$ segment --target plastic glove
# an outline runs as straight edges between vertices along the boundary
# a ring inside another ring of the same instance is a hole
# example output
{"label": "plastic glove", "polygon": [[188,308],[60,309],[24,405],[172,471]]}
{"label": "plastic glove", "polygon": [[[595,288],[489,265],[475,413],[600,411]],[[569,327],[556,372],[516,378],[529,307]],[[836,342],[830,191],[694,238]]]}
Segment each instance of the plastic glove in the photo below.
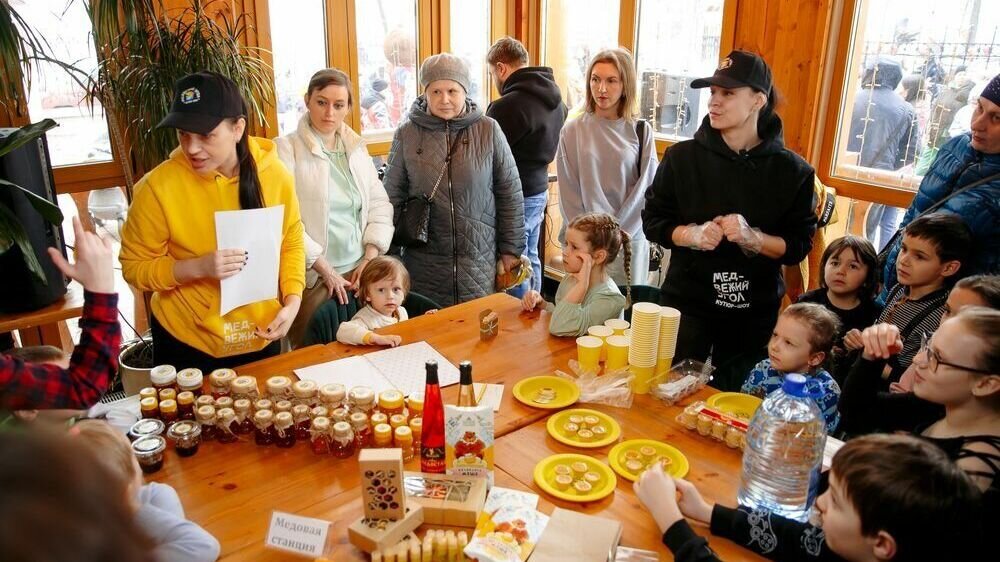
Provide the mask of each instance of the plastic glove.
{"label": "plastic glove", "polygon": [[760,253],[763,242],[763,234],[760,229],[751,227],[743,216],[739,214],[731,214],[723,217],[717,218],[715,222],[721,227],[727,240],[738,245],[742,249],[743,253],[749,257],[755,256]]}
{"label": "plastic glove", "polygon": [[681,235],[681,245],[692,249],[706,251],[714,250],[722,240],[724,234],[722,228],[713,221],[709,221],[700,225],[696,225],[692,224],[685,227]]}

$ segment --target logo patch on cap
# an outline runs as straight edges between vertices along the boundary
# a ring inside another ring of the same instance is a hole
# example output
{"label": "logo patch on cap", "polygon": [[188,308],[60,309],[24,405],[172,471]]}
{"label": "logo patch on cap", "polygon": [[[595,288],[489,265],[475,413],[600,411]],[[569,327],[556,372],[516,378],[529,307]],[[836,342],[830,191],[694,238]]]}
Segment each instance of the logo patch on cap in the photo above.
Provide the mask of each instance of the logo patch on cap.
{"label": "logo patch on cap", "polygon": [[180,98],[181,103],[188,104],[195,103],[199,101],[201,97],[200,92],[197,88],[192,87],[185,90],[181,93]]}
{"label": "logo patch on cap", "polygon": [[726,57],[721,61],[719,66],[716,70],[723,70],[728,68],[732,65],[732,61],[730,57]]}

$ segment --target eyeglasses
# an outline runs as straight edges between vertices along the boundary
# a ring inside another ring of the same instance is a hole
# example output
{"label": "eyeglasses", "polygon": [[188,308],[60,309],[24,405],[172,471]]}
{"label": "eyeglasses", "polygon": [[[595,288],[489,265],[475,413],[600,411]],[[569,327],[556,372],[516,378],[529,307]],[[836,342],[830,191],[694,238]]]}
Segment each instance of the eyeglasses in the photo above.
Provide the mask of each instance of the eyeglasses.
{"label": "eyeglasses", "polygon": [[930,372],[936,372],[939,365],[944,365],[960,370],[982,374],[992,374],[991,371],[969,367],[945,361],[941,359],[940,354],[929,345],[929,338],[925,332],[921,337],[921,346],[918,352],[918,356],[922,355],[921,359],[927,364]]}

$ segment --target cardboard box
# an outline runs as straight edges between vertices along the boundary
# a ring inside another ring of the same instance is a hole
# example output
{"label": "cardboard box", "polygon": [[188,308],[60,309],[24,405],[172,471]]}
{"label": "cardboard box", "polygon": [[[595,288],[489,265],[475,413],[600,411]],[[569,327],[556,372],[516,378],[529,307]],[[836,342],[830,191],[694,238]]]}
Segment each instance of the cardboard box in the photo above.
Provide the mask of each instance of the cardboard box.
{"label": "cardboard box", "polygon": [[623,528],[621,522],[556,507],[553,512],[531,556],[531,562],[559,562],[572,559],[576,562],[603,562],[612,559],[620,541]]}
{"label": "cardboard box", "polygon": [[424,508],[424,523],[442,526],[475,527],[477,518],[484,505],[486,496],[486,478],[457,475],[433,474],[417,472],[405,472],[403,486],[407,500],[407,506],[419,505]]}
{"label": "cardboard box", "polygon": [[387,449],[362,449],[359,456],[359,467],[361,475],[361,492],[365,518],[373,520],[383,519],[393,521],[404,518],[406,499],[403,489],[403,471],[402,450],[397,447]]}
{"label": "cardboard box", "polygon": [[348,529],[348,538],[353,545],[366,552],[370,553],[376,550],[385,550],[389,547],[393,547],[421,525],[424,521],[424,512],[420,505],[413,504],[407,508],[404,516],[397,521],[375,520],[363,518],[352,524]]}

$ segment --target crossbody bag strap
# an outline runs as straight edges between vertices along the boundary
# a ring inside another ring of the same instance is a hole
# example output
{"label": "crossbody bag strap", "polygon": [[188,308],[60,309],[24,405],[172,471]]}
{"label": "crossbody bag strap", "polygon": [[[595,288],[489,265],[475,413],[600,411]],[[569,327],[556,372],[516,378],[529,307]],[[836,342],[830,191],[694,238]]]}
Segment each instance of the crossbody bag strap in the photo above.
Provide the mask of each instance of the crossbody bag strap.
{"label": "crossbody bag strap", "polygon": [[437,178],[431,193],[426,200],[432,201],[435,196],[439,186],[454,154],[466,129],[464,128],[457,133],[449,151],[446,157],[444,166],[442,167],[438,177]]}

